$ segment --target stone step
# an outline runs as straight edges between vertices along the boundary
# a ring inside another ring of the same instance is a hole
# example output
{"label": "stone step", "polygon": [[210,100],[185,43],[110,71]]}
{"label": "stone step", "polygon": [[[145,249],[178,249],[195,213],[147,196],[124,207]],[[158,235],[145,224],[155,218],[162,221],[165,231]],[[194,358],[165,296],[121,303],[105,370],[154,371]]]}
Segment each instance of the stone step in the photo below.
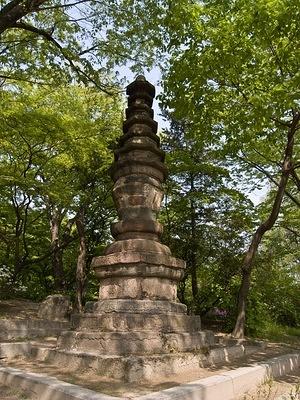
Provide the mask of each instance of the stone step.
{"label": "stone step", "polygon": [[[25,390],[26,394],[23,393],[17,394],[19,399],[28,399],[27,394],[33,399],[46,400],[123,400],[119,397],[114,397],[100,393],[63,381],[61,381],[53,377],[41,374],[27,372],[19,369],[7,367],[0,367],[0,382],[13,388],[17,388],[21,390]],[[16,399],[16,397],[9,396],[6,400]],[[1,396],[1,400],[5,400],[7,398]]]}
{"label": "stone step", "polygon": [[255,353],[259,348],[253,346],[245,347],[241,345],[237,345],[225,348],[216,348],[202,352],[194,352],[162,354],[158,354],[143,356],[127,356],[101,355],[90,352],[70,351],[37,347],[32,347],[31,352],[31,356],[34,360],[43,361],[71,371],[80,371],[84,372],[88,371],[99,376],[125,382],[148,382],[173,377],[177,374],[186,374],[193,373],[205,367],[213,367],[223,365],[246,355]]}
{"label": "stone step", "polygon": [[100,314],[114,312],[132,313],[153,314],[161,314],[165,315],[170,313],[187,314],[187,309],[186,305],[176,302],[157,300],[153,300],[145,299],[141,300],[133,299],[105,299],[107,300],[90,301],[85,304],[85,313],[91,313]]}
{"label": "stone step", "polygon": [[145,330],[167,332],[193,332],[200,331],[201,327],[201,321],[199,316],[190,316],[182,314],[170,313],[165,315],[161,314],[123,313],[125,312],[116,312],[112,313],[92,314],[94,313],[77,314],[73,315],[71,319],[72,327],[79,331],[98,331],[100,330],[104,332],[109,331],[135,331],[140,329]]}
{"label": "stone step", "polygon": [[51,340],[45,347],[42,342],[0,343],[0,357],[8,361],[17,357],[22,357],[35,363],[42,362],[61,368],[66,371],[73,371],[92,374],[117,381],[130,382],[145,382],[158,381],[162,379],[173,379],[177,374],[184,375],[194,374],[204,368],[225,365],[237,359],[254,353],[261,350],[261,346],[249,346],[237,345],[225,347],[204,348],[196,352],[184,352],[164,354],[132,355],[126,356],[106,355],[102,355],[92,352],[69,350],[70,351],[55,349],[55,341]]}
{"label": "stone step", "polygon": [[20,338],[25,338],[49,336],[58,336],[63,330],[70,329],[70,322],[64,321],[54,321],[39,319],[2,319],[0,322],[0,341],[13,340]]}
{"label": "stone step", "polygon": [[110,355],[128,355],[145,354],[166,353],[196,351],[201,351],[202,348],[206,348],[215,344],[215,337],[212,331],[204,331],[173,333],[169,333],[157,332],[155,328],[151,331],[109,332],[95,332],[67,331],[63,332],[58,339],[58,348],[66,350],[84,351]]}

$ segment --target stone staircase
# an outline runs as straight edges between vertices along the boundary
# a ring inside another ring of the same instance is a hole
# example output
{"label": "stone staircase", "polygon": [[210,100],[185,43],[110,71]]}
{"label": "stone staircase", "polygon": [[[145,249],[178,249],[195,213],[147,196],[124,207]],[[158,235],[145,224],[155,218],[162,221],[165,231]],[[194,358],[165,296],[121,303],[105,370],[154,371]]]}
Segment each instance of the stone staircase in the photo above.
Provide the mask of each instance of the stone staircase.
{"label": "stone staircase", "polygon": [[[8,361],[21,356],[31,362],[41,362],[71,371],[79,371],[91,373],[115,381],[137,383],[168,379],[177,375],[194,372],[203,368],[224,365],[234,360],[261,350],[263,345],[258,342],[237,340],[215,334],[208,330],[202,330],[199,316],[187,316],[184,304],[162,301],[134,300],[107,300],[102,302],[87,303],[85,314],[72,314],[70,320],[41,319],[37,317],[4,319],[0,322],[0,358]],[[45,305],[41,306],[38,315],[51,316],[49,303],[46,308],[47,312],[43,311]]]}
{"label": "stone staircase", "polygon": [[[86,372],[117,381],[137,383],[168,379],[180,374],[188,374],[207,367],[221,366],[248,355],[262,350],[264,345],[260,342],[233,340],[216,335],[211,331],[196,331],[192,334],[181,332],[167,332],[158,334],[154,331],[148,330],[136,332],[127,332],[109,331],[105,332],[93,331],[83,332],[84,340],[80,337],[80,333],[76,330],[62,331],[68,323],[59,324],[55,321],[46,321],[48,328],[42,329],[37,333],[49,333],[43,336],[50,336],[49,326],[54,322],[56,326],[50,329],[58,335],[60,329],[61,335],[50,340],[31,340],[20,342],[0,343],[0,358],[4,358],[9,361],[17,357],[23,357],[30,361],[50,364],[71,371],[79,371]],[[26,331],[27,338],[35,339],[37,331],[32,327]],[[77,327],[76,323],[78,316],[72,317],[73,329]],[[68,346],[68,335],[72,336],[72,346]],[[74,347],[74,335],[78,337],[78,346]],[[39,326],[38,322],[34,321],[33,326]],[[176,348],[181,348],[180,353]],[[10,338],[14,334],[9,334]],[[40,320],[41,324],[45,322]]]}

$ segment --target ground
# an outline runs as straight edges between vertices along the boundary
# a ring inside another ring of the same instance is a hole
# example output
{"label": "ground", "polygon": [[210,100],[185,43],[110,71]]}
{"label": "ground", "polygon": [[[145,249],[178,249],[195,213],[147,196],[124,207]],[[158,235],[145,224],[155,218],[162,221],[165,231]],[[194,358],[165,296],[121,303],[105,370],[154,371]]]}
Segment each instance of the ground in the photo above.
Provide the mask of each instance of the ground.
{"label": "ground", "polygon": [[6,386],[0,384],[0,400],[26,400],[36,399],[36,397],[33,397],[31,393],[30,392],[22,391],[18,390],[14,388],[10,388]]}
{"label": "ground", "polygon": [[[98,375],[80,371],[76,373],[67,371],[63,371],[58,367],[41,362],[28,360],[20,358],[7,361],[1,360],[0,365],[9,366],[35,372],[48,374],[57,377],[58,379],[82,386],[97,391],[117,396],[125,395],[130,396],[140,395],[152,391],[157,391],[183,383],[196,380],[221,373],[228,370],[250,365],[256,362],[262,361],[279,355],[293,352],[295,349],[299,350],[300,344],[294,343],[290,345],[282,343],[275,343],[269,342],[265,350],[261,349],[256,353],[229,363],[222,367],[204,368],[194,373],[178,375],[171,377],[168,382],[154,382],[150,385],[122,384],[108,380],[100,380]],[[298,371],[293,374],[283,378],[275,382],[269,383],[237,400],[272,400],[280,394],[290,391],[292,386],[300,383],[299,377],[300,372]],[[17,300],[9,300],[5,301],[0,301],[0,318],[37,318],[37,312],[38,304],[29,301]],[[0,385],[0,400],[18,400],[30,398],[30,393],[24,393],[16,392],[16,389],[10,389]],[[48,343],[50,347],[56,344],[50,337],[48,340],[42,339],[38,340],[44,344]],[[291,397],[286,400],[296,400]]]}
{"label": "ground", "polygon": [[12,299],[10,300],[0,300],[0,318],[37,318],[37,312],[39,303],[33,302],[29,300],[19,299]]}
{"label": "ground", "polygon": [[250,392],[245,394],[236,400],[275,400],[282,395],[284,400],[296,400],[300,399],[300,368],[298,370],[292,373],[280,378],[276,379],[275,380],[271,379],[266,382]]}

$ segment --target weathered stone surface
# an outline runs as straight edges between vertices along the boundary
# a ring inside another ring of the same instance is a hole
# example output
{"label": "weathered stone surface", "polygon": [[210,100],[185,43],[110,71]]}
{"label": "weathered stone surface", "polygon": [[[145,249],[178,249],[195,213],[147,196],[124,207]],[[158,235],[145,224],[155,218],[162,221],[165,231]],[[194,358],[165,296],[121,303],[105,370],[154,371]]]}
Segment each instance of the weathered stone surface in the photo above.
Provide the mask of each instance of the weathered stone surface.
{"label": "weathered stone surface", "polygon": [[[168,172],[164,164],[164,152],[159,149],[159,139],[156,135],[158,125],[153,119],[153,112],[151,108],[155,91],[153,86],[142,77],[138,77],[126,90],[129,97],[123,129],[124,134],[119,141],[119,146],[114,155],[115,159],[110,172],[114,182],[113,197],[117,210],[119,221],[112,224],[111,231],[115,241],[105,249],[104,255],[93,259],[92,265],[100,284],[99,301],[86,304],[85,315],[72,316],[73,331],[63,332],[59,339],[58,346],[60,354],[92,353],[97,355],[97,359],[110,360],[114,357],[116,370],[114,378],[131,381],[150,378],[151,374],[160,374],[159,369],[166,368],[166,360],[155,356],[174,354],[173,363],[179,370],[183,352],[198,352],[216,343],[214,335],[201,331],[200,317],[186,315],[186,307],[177,301],[177,285],[184,275],[185,261],[172,257],[169,247],[161,243],[162,225],[155,220],[163,197],[162,185]],[[182,355],[176,358],[177,353]]]}
{"label": "weathered stone surface", "polygon": [[[156,221],[137,219],[139,220],[134,220],[126,221],[126,220],[115,223],[112,224],[111,230],[114,237],[118,237],[121,234],[125,233],[134,232],[137,234],[137,238],[140,237],[140,232],[147,233],[151,233],[157,236],[161,235],[163,230],[162,225]],[[158,239],[153,237],[153,240],[158,240]]]}
{"label": "weathered stone surface", "polygon": [[[182,279],[185,263],[166,254],[148,251],[150,252],[125,251],[127,252],[123,252],[113,253],[106,256],[98,257],[93,260],[95,274],[101,281],[99,296],[100,299],[124,298],[141,299],[162,300],[176,301],[177,295],[177,282]],[[132,239],[132,243],[140,243],[141,239],[137,241]],[[121,243],[129,241],[119,241],[114,244]],[[154,243],[151,240],[146,242]],[[156,242],[160,246],[162,245]]]}
{"label": "weathered stone surface", "polygon": [[104,256],[94,258],[93,263],[96,276],[100,282],[99,299],[143,299],[176,301],[177,295],[177,284],[184,274],[185,262],[171,257],[170,249],[159,241],[163,228],[156,220],[156,215],[160,208],[163,195],[162,184],[168,173],[164,164],[164,153],[159,147],[159,138],[155,135],[157,131],[157,124],[153,119],[153,111],[151,107],[156,89],[140,75],[127,89],[128,99],[127,118],[123,125],[124,134],[119,141],[119,146],[115,153],[115,160],[111,168],[111,175],[114,182],[113,196],[120,220],[112,224],[111,231],[113,236],[116,240],[105,249]]}
{"label": "weathered stone surface", "polygon": [[[171,254],[170,250],[167,246],[160,243],[156,241],[144,239],[142,237],[137,239],[132,239],[117,241],[113,243],[105,250],[105,254],[123,253],[128,252],[156,253],[161,254],[169,255]],[[99,259],[97,264],[100,265]]]}
{"label": "weathered stone surface", "polygon": [[112,277],[105,279],[103,279],[99,290],[99,300],[112,299],[140,299],[163,300],[175,301],[177,296],[177,283],[169,279],[165,279],[153,277],[141,277],[137,276],[131,277],[124,276],[118,277]]}
{"label": "weathered stone surface", "polygon": [[103,332],[116,331],[129,332],[134,330],[138,327],[143,327],[143,331],[153,331],[154,326],[157,332],[191,332],[200,331],[201,327],[200,316],[189,316],[182,314],[173,313],[165,314],[156,314],[116,312],[98,314],[92,313],[86,313],[83,315],[77,314],[73,315],[71,320],[73,328],[79,331],[92,331]]}
{"label": "weathered stone surface", "polygon": [[187,307],[183,304],[174,302],[164,301],[153,301],[145,299],[141,300],[115,299],[108,300],[93,302],[87,302],[85,306],[85,312],[97,314],[121,312],[130,313],[153,314],[165,314],[174,313],[185,314],[187,311]]}
{"label": "weathered stone surface", "polygon": [[0,340],[9,340],[27,337],[27,338],[51,336],[58,336],[62,331],[70,328],[70,323],[67,321],[50,320],[34,319],[5,319],[0,321]]}
{"label": "weathered stone surface", "polygon": [[121,355],[125,355],[166,354],[171,353],[200,351],[201,348],[211,345],[214,339],[212,334],[210,343],[208,340],[207,334],[202,331],[197,332],[167,333],[153,331],[142,331],[118,332],[87,332],[79,331],[73,332],[71,331],[63,332],[59,338],[58,344],[58,348],[68,350],[93,352],[94,354]]}
{"label": "weathered stone surface", "polygon": [[55,295],[51,295],[47,297],[45,301],[43,301],[39,307],[38,313],[38,317],[40,318],[52,320],[65,320],[69,319],[70,314],[71,310],[71,304],[69,296],[66,296],[57,294]]}
{"label": "weathered stone surface", "polygon": [[183,270],[185,267],[185,261],[177,259],[168,255],[161,254],[148,252],[132,252],[128,251],[124,253],[117,253],[109,255],[97,257],[93,259],[93,266],[94,268],[107,266],[135,264],[140,263],[146,264],[161,265],[178,269],[179,270]]}
{"label": "weathered stone surface", "polygon": [[[208,349],[208,346],[211,341],[211,332],[203,330],[202,335],[207,335],[206,340],[207,344],[206,351],[202,351],[179,353],[174,353],[120,356],[96,354],[92,351],[59,350],[48,347],[42,347],[30,342],[0,344],[0,356],[4,356],[8,359],[18,356],[29,356],[34,360],[44,361],[58,365],[64,369],[72,371],[88,371],[105,377],[128,382],[150,382],[154,380],[160,380],[164,377],[167,378],[173,375],[194,372],[199,368],[216,366],[224,361],[224,357],[216,358],[220,353],[219,348]],[[300,365],[300,354],[289,354],[272,359],[270,363],[265,361],[260,363],[266,370],[268,376],[288,373]],[[243,348],[242,344],[221,349],[227,356],[228,361],[232,362],[237,356],[236,347]],[[209,361],[213,358],[215,360],[213,364]],[[260,348],[258,345],[256,351]]]}

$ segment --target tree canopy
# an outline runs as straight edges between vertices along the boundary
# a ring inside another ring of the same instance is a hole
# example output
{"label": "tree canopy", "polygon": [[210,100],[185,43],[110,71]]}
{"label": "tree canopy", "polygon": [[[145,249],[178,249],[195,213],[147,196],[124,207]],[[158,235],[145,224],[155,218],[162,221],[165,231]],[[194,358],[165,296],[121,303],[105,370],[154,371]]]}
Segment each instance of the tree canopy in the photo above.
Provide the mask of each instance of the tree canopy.
{"label": "tree canopy", "polygon": [[[216,309],[225,311],[225,328],[242,337],[245,331],[254,334],[272,323],[296,326],[299,322],[299,304],[296,293],[299,289],[299,199],[300,57],[299,3],[295,0],[207,0],[203,1],[105,0],[13,0],[2,2],[0,14],[1,113],[0,156],[0,262],[1,268],[0,287],[8,289],[13,281],[21,294],[39,299],[54,291],[71,292],[80,312],[85,297],[92,298],[97,290],[90,275],[90,263],[93,256],[100,254],[110,238],[109,224],[114,216],[107,170],[112,160],[114,143],[120,133],[124,104],[122,83],[118,74],[119,68],[131,68],[134,72],[149,71],[155,66],[160,68],[162,92],[159,99],[167,127],[159,133],[170,174],[165,186],[166,197],[160,218],[165,227],[164,239],[175,255],[188,261],[186,274],[179,288],[179,297],[190,309],[208,319]],[[253,204],[247,194],[264,188],[261,204]]]}

